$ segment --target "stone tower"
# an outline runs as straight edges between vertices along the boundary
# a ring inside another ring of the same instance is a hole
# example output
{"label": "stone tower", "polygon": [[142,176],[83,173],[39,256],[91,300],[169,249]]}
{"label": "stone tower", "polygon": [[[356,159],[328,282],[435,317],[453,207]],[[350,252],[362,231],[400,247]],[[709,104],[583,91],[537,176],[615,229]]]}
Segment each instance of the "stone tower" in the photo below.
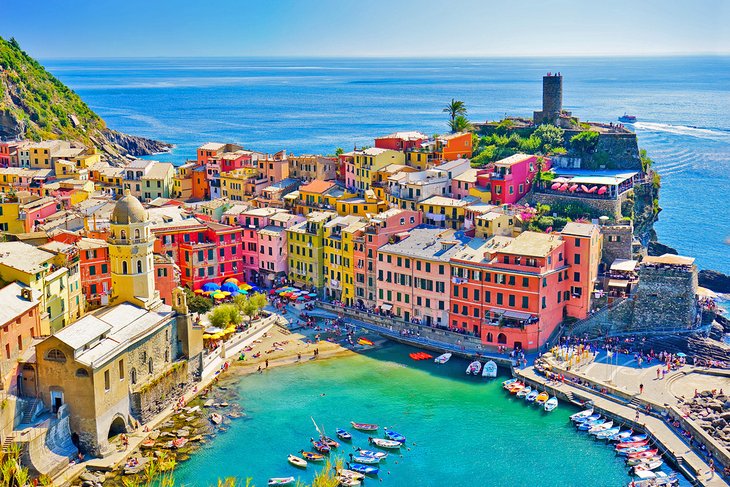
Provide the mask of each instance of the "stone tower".
{"label": "stone tower", "polygon": [[150,230],[150,224],[146,211],[138,199],[130,194],[126,189],[124,196],[117,201],[110,218],[110,235],[108,240],[112,282],[112,286],[110,304],[118,304],[127,301],[146,309],[153,309],[161,303],[159,293],[155,288],[153,247],[154,237]]}
{"label": "stone tower", "polygon": [[558,74],[548,73],[543,79],[543,90],[542,111],[534,111],[533,119],[535,124],[547,123],[556,124],[562,111],[563,95],[562,76],[559,72]]}

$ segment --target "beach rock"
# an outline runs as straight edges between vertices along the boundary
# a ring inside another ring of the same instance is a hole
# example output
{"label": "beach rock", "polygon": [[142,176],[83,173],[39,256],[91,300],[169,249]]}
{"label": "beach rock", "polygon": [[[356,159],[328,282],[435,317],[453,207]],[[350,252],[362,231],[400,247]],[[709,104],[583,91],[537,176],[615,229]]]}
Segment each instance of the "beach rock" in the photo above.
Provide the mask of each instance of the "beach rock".
{"label": "beach rock", "polygon": [[703,269],[698,272],[698,281],[699,285],[718,293],[730,293],[730,276],[716,271]]}

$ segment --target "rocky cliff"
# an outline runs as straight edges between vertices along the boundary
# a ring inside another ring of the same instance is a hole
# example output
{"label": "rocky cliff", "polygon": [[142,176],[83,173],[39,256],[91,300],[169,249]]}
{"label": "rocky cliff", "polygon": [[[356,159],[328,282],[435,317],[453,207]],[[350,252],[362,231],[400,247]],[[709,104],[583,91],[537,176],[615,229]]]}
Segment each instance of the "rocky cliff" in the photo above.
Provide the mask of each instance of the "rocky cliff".
{"label": "rocky cliff", "polygon": [[88,107],[78,95],[52,75],[39,63],[23,51],[14,39],[7,41],[0,36],[0,139],[28,138],[33,140],[52,139],[64,139],[96,146],[108,160],[128,155],[136,156],[162,152],[170,149],[170,144],[120,133],[108,128],[102,119]]}

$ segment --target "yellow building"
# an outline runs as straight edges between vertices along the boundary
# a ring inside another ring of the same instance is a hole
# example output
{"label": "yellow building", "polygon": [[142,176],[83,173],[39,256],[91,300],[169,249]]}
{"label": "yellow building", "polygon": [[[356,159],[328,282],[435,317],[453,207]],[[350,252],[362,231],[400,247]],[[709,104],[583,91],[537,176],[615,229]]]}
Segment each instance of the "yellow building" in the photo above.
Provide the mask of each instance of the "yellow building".
{"label": "yellow building", "polygon": [[69,282],[69,273],[67,267],[54,265],[55,256],[51,253],[22,242],[1,242],[0,247],[0,279],[6,282],[18,281],[32,288],[39,294],[41,301],[40,310],[41,334],[46,335],[53,333],[68,325],[71,321],[70,311]]}
{"label": "yellow building", "polygon": [[389,204],[385,201],[376,197],[374,190],[367,190],[363,197],[355,197],[339,199],[334,203],[338,213],[343,216],[351,215],[360,216],[365,216],[369,214],[375,215],[389,209]]}
{"label": "yellow building", "polygon": [[346,190],[339,185],[330,181],[315,180],[307,184],[299,187],[298,194],[298,212],[304,214],[314,211],[321,210],[337,210],[339,201],[350,198],[355,197],[355,193]]}
{"label": "yellow building", "polygon": [[90,179],[96,183],[95,188],[107,192],[115,196],[121,196],[123,193],[124,168],[110,166],[105,163],[100,163],[93,166],[90,171]]}
{"label": "yellow building", "polygon": [[435,154],[430,150],[412,150],[405,153],[406,158],[405,161],[407,165],[421,171],[426,170],[433,167],[437,161]]}
{"label": "yellow building", "polygon": [[440,196],[432,196],[418,204],[418,210],[422,212],[425,223],[437,226],[444,228],[459,229],[463,227],[465,218],[465,209],[472,202]]}
{"label": "yellow building", "polygon": [[398,173],[404,173],[417,172],[416,168],[400,164],[390,164],[372,173],[372,187],[376,197],[382,200],[387,200],[388,194],[388,179]]}
{"label": "yellow building", "polygon": [[113,293],[110,304],[118,304],[126,301],[148,310],[161,302],[159,292],[155,290],[153,246],[155,238],[150,229],[151,224],[147,212],[137,198],[125,190],[125,195],[116,203],[109,220],[110,225],[109,248],[110,266]]}
{"label": "yellow building", "polygon": [[247,167],[225,172],[219,174],[220,184],[221,196],[227,198],[232,201],[248,201],[253,195],[251,189],[247,183],[253,178],[254,179],[259,175],[259,169]]}
{"label": "yellow building", "polygon": [[70,321],[72,322],[78,319],[84,314],[85,308],[85,299],[82,292],[81,281],[79,248],[75,245],[57,241],[51,241],[37,248],[56,254],[52,262],[57,268],[66,267],[68,270],[68,300]]}
{"label": "yellow building", "polygon": [[177,167],[176,175],[173,178],[173,187],[171,197],[185,201],[192,198],[193,186],[193,176],[192,172],[194,167],[196,167],[196,162],[189,162]]}
{"label": "yellow building", "polygon": [[475,229],[475,237],[486,239],[495,236],[514,236],[515,230],[515,217],[510,215],[495,211],[490,211],[476,216],[474,223]]}
{"label": "yellow building", "polygon": [[348,306],[353,304],[355,292],[354,281],[354,240],[356,236],[362,234],[367,224],[366,220],[357,216],[352,215],[336,217],[325,224],[324,239],[325,244],[323,260],[324,264],[324,282],[325,296],[330,299],[343,301]]}
{"label": "yellow building", "polygon": [[335,212],[314,211],[308,214],[306,220],[287,229],[289,279],[297,284],[309,288],[314,287],[318,292],[323,288],[324,280],[324,242],[325,224],[338,216]]}
{"label": "yellow building", "polygon": [[368,149],[358,150],[351,153],[354,172],[354,187],[360,191],[371,189],[374,179],[374,173],[391,164],[402,165],[405,163],[405,153],[388,149],[377,148],[373,147]]}

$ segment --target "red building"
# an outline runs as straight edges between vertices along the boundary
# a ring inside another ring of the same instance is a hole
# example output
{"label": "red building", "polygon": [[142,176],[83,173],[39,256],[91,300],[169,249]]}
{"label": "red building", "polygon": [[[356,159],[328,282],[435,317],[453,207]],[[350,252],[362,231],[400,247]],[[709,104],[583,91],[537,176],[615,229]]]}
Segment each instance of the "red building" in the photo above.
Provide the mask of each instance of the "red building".
{"label": "red building", "polygon": [[108,304],[108,297],[111,287],[111,275],[109,261],[108,245],[106,241],[92,238],[80,238],[75,244],[79,248],[81,283],[82,287],[82,291],[88,304],[93,307],[104,305]]}
{"label": "red building", "polygon": [[421,143],[426,141],[430,138],[422,133],[415,131],[408,131],[404,132],[396,132],[385,136],[379,137],[375,139],[375,147],[380,148],[404,152],[408,150],[414,150],[420,148]]}
{"label": "red building", "polygon": [[600,239],[596,226],[588,224],[574,224],[583,227],[570,230],[571,235],[547,234],[527,231],[514,238],[497,236],[487,241],[475,239],[462,251],[451,258],[452,280],[450,298],[450,327],[460,329],[477,336],[487,345],[534,350],[542,346],[564,317],[584,318],[590,306],[590,297],[597,272],[600,253]]}
{"label": "red building", "polygon": [[206,222],[191,218],[184,221],[161,225],[151,229],[157,238],[153,247],[156,253],[165,254],[171,257],[180,270],[180,283],[191,289],[197,289],[207,282],[221,283],[232,276],[243,281],[243,268],[241,264],[242,250],[242,228],[211,222]]}
{"label": "red building", "polygon": [[155,288],[160,292],[160,297],[165,304],[172,305],[172,292],[180,283],[180,273],[178,268],[171,256],[159,254],[154,254],[154,268]]}

